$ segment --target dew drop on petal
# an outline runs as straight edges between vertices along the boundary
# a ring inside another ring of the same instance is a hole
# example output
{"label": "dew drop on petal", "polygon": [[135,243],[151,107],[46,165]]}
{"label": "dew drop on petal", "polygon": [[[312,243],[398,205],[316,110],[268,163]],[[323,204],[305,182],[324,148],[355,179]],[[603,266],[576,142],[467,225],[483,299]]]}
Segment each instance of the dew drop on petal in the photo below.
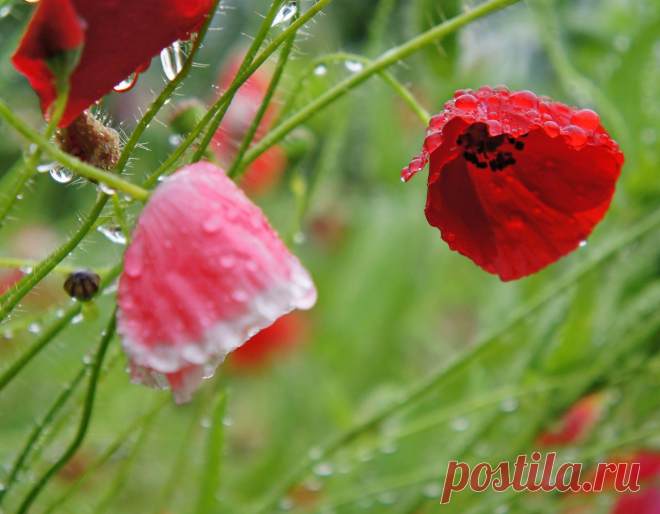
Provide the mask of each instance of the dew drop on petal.
{"label": "dew drop on petal", "polygon": [[543,125],[544,128],[547,135],[553,138],[557,137],[560,133],[560,131],[559,127],[557,123],[553,121],[546,121]]}
{"label": "dew drop on petal", "polygon": [[570,125],[562,129],[561,133],[565,136],[569,143],[576,148],[580,148],[584,146],[587,142],[587,138],[586,134],[583,129],[574,125]]}
{"label": "dew drop on petal", "polygon": [[137,81],[138,77],[138,73],[132,73],[131,75],[122,81],[113,88],[113,91],[120,93],[126,92],[132,89],[135,85]]}
{"label": "dew drop on petal", "polygon": [[460,109],[467,112],[471,112],[477,109],[478,104],[477,100],[472,94],[466,94],[459,97],[455,100],[455,104],[456,108]]}
{"label": "dew drop on petal", "polygon": [[512,93],[509,98],[512,104],[526,111],[537,109],[538,105],[538,100],[536,95],[530,91],[523,90],[518,92]]}
{"label": "dew drop on petal", "polygon": [[596,129],[600,123],[600,119],[598,114],[592,110],[588,109],[583,109],[576,112],[573,116],[571,120],[572,124],[577,126],[586,131],[592,131]]}
{"label": "dew drop on petal", "polygon": [[183,42],[177,41],[161,51],[160,56],[162,68],[165,74],[170,81],[173,81],[183,68],[185,61],[185,57],[183,47]]}
{"label": "dew drop on petal", "polygon": [[64,184],[72,181],[74,177],[74,173],[70,170],[62,166],[58,165],[57,166],[51,167],[49,171],[51,176],[56,182]]}

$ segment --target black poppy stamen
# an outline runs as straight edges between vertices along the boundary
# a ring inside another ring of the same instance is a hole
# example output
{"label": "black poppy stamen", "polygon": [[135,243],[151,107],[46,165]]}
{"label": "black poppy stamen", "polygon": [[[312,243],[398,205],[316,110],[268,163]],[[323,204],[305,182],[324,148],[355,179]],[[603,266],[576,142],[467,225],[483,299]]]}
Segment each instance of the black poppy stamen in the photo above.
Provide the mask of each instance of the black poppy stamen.
{"label": "black poppy stamen", "polygon": [[490,136],[487,125],[483,123],[475,123],[469,127],[465,133],[458,137],[457,141],[457,145],[461,146],[465,143],[463,154],[463,158],[468,162],[472,163],[479,169],[486,169],[489,167],[493,172],[497,171],[501,171],[517,163],[511,151],[504,151],[503,145],[509,144],[513,147],[512,150],[520,151],[524,149],[524,143],[509,135],[504,134],[497,136]]}

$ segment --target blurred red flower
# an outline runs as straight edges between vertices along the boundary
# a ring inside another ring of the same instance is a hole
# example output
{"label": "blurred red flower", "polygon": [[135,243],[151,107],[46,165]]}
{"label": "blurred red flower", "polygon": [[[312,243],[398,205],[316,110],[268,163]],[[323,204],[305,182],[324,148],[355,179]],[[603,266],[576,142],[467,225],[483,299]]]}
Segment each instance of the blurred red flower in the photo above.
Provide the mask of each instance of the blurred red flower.
{"label": "blurred red flower", "polygon": [[200,386],[203,378],[210,377],[229,352],[235,350],[258,332],[295,308],[310,309],[316,301],[316,290],[308,273],[277,236],[262,213],[226,175],[222,170],[207,162],[200,162],[186,167],[167,178],[157,187],[138,219],[136,231],[125,255],[123,273],[119,279],[117,329],[123,340],[123,347],[131,362],[131,377],[134,382],[157,388],[171,388],[178,403],[190,400],[192,392]]}
{"label": "blurred red flower", "polygon": [[[270,73],[262,67],[257,70],[238,90],[214,138],[216,155],[222,166],[229,166],[234,158],[238,147],[243,139],[261,104],[270,83]],[[281,147],[274,145],[253,162],[245,172],[241,180],[241,185],[249,194],[256,196],[266,193],[274,188],[279,182],[287,164],[287,158]],[[221,92],[227,90],[240,68],[243,58],[241,53],[231,57],[221,72],[217,82]],[[276,115],[275,102],[271,102],[260,124],[254,139],[257,142],[274,120]]]}
{"label": "blurred red flower", "polygon": [[136,71],[145,69],[153,56],[175,41],[189,38],[191,33],[198,29],[211,8],[212,0],[124,0],[102,1],[72,0],[41,0],[37,6],[34,15],[12,60],[16,69],[25,75],[40,98],[44,114],[57,95],[51,61],[65,52],[77,49],[82,45],[80,60],[70,78],[71,89],[67,106],[59,126],[66,126],[93,103],[111,91],[113,87]]}
{"label": "blurred red flower", "polygon": [[252,370],[268,364],[273,358],[293,350],[305,342],[309,336],[311,327],[310,318],[300,311],[293,311],[278,319],[275,323],[259,332],[231,354],[231,366],[238,370]]}
{"label": "blurred red flower", "polygon": [[604,396],[600,393],[595,393],[586,396],[577,401],[569,410],[564,413],[557,427],[552,430],[544,431],[539,437],[537,441],[538,444],[545,447],[550,446],[565,445],[577,442],[589,434],[598,422],[602,413]]}
{"label": "blurred red flower", "polygon": [[428,222],[439,229],[449,247],[472,259],[476,264],[505,281],[518,279],[540,270],[577,248],[589,235],[608,210],[624,159],[617,145],[604,130],[596,113],[588,109],[578,110],[527,91],[511,92],[483,87],[479,91],[457,90],[453,100],[445,104],[445,111],[431,118],[422,152],[402,171],[402,180],[407,181],[430,161],[426,215]]}

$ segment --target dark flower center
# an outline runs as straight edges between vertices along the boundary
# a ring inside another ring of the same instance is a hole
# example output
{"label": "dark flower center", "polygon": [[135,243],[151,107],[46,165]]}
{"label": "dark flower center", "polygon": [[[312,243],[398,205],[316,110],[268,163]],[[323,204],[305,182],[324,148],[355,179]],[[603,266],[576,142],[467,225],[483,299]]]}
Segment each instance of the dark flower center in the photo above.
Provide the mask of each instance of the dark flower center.
{"label": "dark flower center", "polygon": [[[517,163],[514,157],[514,151],[520,151],[524,149],[524,142],[519,141],[512,137],[505,134],[497,136],[490,136],[486,123],[475,123],[470,126],[466,132],[458,137],[457,141],[457,145],[464,146],[463,156],[466,161],[474,164],[477,168],[484,169],[489,167],[494,172],[503,170],[509,166]],[[520,137],[526,137],[526,134]]]}

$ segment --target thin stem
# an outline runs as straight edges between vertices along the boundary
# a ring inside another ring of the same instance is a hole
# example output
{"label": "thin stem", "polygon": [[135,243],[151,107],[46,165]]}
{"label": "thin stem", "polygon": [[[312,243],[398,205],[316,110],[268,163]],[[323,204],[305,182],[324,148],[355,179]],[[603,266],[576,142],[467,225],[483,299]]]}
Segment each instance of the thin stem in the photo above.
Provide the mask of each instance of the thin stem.
{"label": "thin stem", "polygon": [[17,458],[8,476],[4,487],[0,492],[0,505],[5,496],[14,484],[18,475],[24,466],[30,453],[32,452],[45,429],[53,420],[57,414],[68,401],[73,394],[84,377],[89,366],[84,365],[71,382],[65,386],[60,394],[40,422],[36,424],[29,436],[21,452]]}
{"label": "thin stem", "polygon": [[[279,60],[266,92],[258,109],[243,139],[232,164],[227,173],[229,177],[235,179],[236,172],[242,158],[252,142],[263,119],[269,107],[289,58],[295,40],[296,34],[295,31],[285,43],[280,54]],[[301,5],[297,3],[299,11]]]}
{"label": "thin stem", "polygon": [[[30,270],[38,266],[41,262],[30,259],[7,258],[0,257],[0,267],[9,268],[25,269]],[[81,268],[79,266],[75,266],[63,264],[59,264],[50,272],[55,274],[67,275]],[[102,275],[108,272],[110,268],[95,268],[91,270],[100,275]]]}
{"label": "thin stem", "polygon": [[311,102],[266,135],[245,155],[242,165],[244,169],[265,151],[278,142],[292,130],[345,94],[371,77],[411,54],[455,32],[467,24],[488,14],[518,2],[520,0],[490,0],[469,11],[425,32],[409,41],[389,50],[362,70],[353,74]]}
{"label": "thin stem", "polygon": [[[0,391],[2,391],[15,377],[37,354],[41,352],[56,335],[69,325],[72,319],[81,312],[81,304],[78,302],[72,302],[64,311],[64,313],[55,322],[45,329],[39,338],[31,345],[27,351],[23,354],[6,370],[0,376]],[[118,264],[107,273],[102,279],[103,289],[107,288],[119,274],[121,270],[121,264]]]}
{"label": "thin stem", "polygon": [[196,512],[199,514],[206,514],[217,510],[217,502],[216,497],[220,488],[221,478],[221,470],[223,458],[223,451],[225,439],[225,428],[223,422],[226,410],[227,402],[227,392],[221,391],[216,399],[212,419],[212,425],[208,435],[207,449],[206,454],[206,460],[200,483],[198,503]]}
{"label": "thin stem", "polygon": [[[146,431],[146,428],[150,426],[162,408],[171,401],[168,397],[159,396],[154,406],[144,415],[140,416],[123,431],[84,472],[75,481],[63,494],[49,505],[43,514],[49,514],[64,504],[79,488],[85,481],[89,478],[106,462],[125,444],[127,440],[139,430],[141,434],[140,439]],[[137,441],[134,446],[138,446]]]}
{"label": "thin stem", "polygon": [[39,494],[49,481],[70,459],[76,452],[81,445],[86,435],[91,419],[97,386],[103,361],[109,345],[115,334],[116,323],[115,318],[116,309],[112,312],[110,320],[102,336],[91,371],[88,387],[80,423],[75,437],[67,449],[63,454],[48,470],[38,481],[29,492],[20,507],[18,513],[22,514],[26,513]]}
{"label": "thin stem", "polygon": [[[231,85],[233,85],[253,61],[258,51],[266,37],[279,10],[283,0],[273,0],[271,5],[260,27],[258,32],[248,50]],[[223,107],[217,114],[212,121],[202,142],[193,155],[192,162],[197,162],[201,159],[216,133],[232,101],[236,91],[233,92],[227,99]]]}
{"label": "thin stem", "polygon": [[151,104],[131,135],[125,146],[115,169],[120,173],[124,170],[134,149],[137,145],[141,136],[155,117],[159,111],[173,94],[182,82],[188,75],[192,67],[195,58],[208,31],[221,0],[214,0],[211,9],[202,26],[196,38],[190,53],[181,70],[172,81],[170,81],[160,94]]}
{"label": "thin stem", "polygon": [[140,201],[147,202],[150,192],[138,186],[122,179],[116,174],[107,172],[83,162],[79,159],[64,152],[50,143],[49,139],[33,130],[16,115],[5,103],[0,101],[0,116],[21,135],[31,142],[35,144],[44,152],[52,158],[82,176],[102,183],[112,188],[125,193]]}
{"label": "thin stem", "polygon": [[225,93],[220,97],[199,122],[195,128],[181,144],[159,168],[143,183],[143,187],[149,187],[155,183],[161,175],[165,174],[194,143],[215,116],[234,95],[237,91],[254,73],[288,38],[292,33],[296,31],[333,0],[319,0],[311,8],[302,15],[267,46],[254,60],[244,73],[233,82]]}
{"label": "thin stem", "polygon": [[[14,171],[18,174],[9,192],[6,196],[6,200],[0,208],[0,228],[3,225],[5,220],[26,184],[34,175],[42,154],[41,148],[37,148],[30,156],[23,167],[13,168],[9,171]],[[46,140],[50,140],[56,129],[64,113],[69,96],[69,89],[68,84],[64,87],[59,88],[59,93],[54,106],[53,114],[47,126],[44,136]]]}
{"label": "thin stem", "polygon": [[[593,254],[572,272],[566,274],[555,282],[532,301],[518,309],[508,320],[481,339],[477,344],[414,388],[400,400],[394,403],[330,441],[321,449],[319,460],[325,460],[337,450],[379,425],[385,420],[403,410],[409,408],[427,396],[439,386],[467,368],[485,353],[507,332],[575,284],[591,271],[652,230],[660,226],[660,209],[641,221],[621,236],[611,246]],[[306,457],[294,468],[292,472],[273,488],[262,505],[258,508],[257,512],[269,511],[289,489],[300,481],[309,471],[316,461]]]}
{"label": "thin stem", "polygon": [[0,304],[2,304],[0,311],[0,321],[5,319],[12,311],[21,300],[27,294],[62,261],[71,253],[91,230],[96,220],[101,214],[108,199],[108,195],[101,195],[97,200],[89,215],[78,230],[63,246],[58,249],[18,282],[15,287],[0,296]]}

